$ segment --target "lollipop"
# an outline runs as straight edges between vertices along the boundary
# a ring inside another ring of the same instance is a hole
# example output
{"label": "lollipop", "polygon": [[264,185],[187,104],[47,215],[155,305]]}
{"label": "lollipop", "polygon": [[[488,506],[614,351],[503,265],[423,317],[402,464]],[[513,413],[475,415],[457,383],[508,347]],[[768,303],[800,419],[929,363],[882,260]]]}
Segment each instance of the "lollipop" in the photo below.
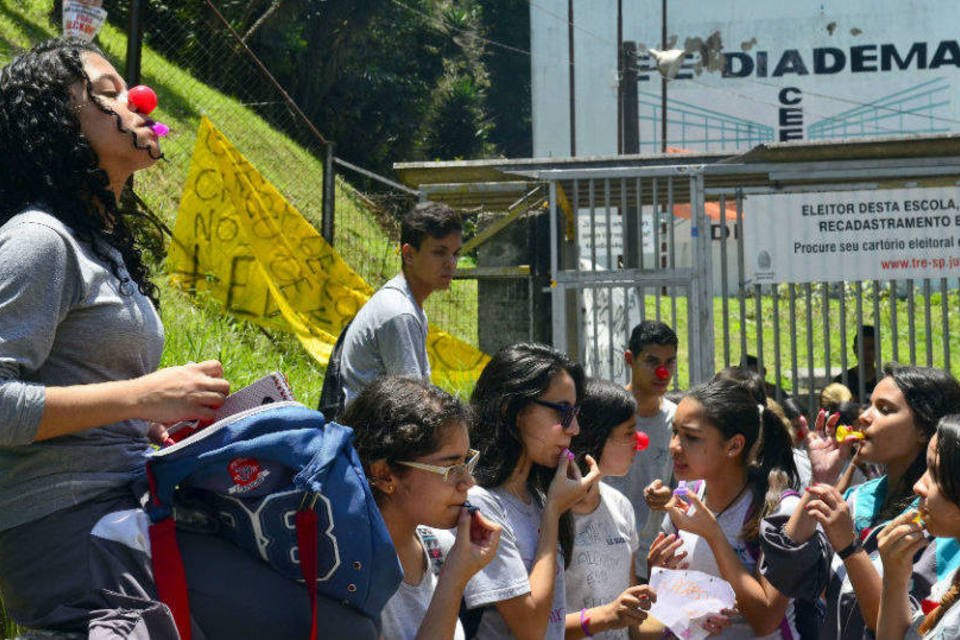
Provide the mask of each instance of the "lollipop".
{"label": "lollipop", "polygon": [[842,443],[849,437],[853,437],[861,441],[864,437],[863,433],[855,430],[851,427],[846,425],[837,425],[835,435],[837,442]]}
{"label": "lollipop", "polygon": [[649,436],[645,432],[641,431],[636,431],[635,434],[635,447],[634,447],[636,451],[643,451],[647,449],[649,445]]}
{"label": "lollipop", "polygon": [[684,497],[688,494],[688,489],[687,484],[685,480],[679,480],[677,488],[673,492],[674,495],[678,497]]}
{"label": "lollipop", "polygon": [[164,137],[168,134],[170,130],[168,126],[160,122],[156,122],[151,126],[151,130],[159,137]]}
{"label": "lollipop", "polygon": [[663,365],[661,365],[656,368],[654,372],[658,379],[665,381],[665,380],[669,379],[671,374],[668,368]]}
{"label": "lollipop", "polygon": [[462,506],[466,508],[471,518],[471,540],[476,541],[480,541],[484,536],[485,528],[479,518],[479,508],[468,501],[465,501]]}

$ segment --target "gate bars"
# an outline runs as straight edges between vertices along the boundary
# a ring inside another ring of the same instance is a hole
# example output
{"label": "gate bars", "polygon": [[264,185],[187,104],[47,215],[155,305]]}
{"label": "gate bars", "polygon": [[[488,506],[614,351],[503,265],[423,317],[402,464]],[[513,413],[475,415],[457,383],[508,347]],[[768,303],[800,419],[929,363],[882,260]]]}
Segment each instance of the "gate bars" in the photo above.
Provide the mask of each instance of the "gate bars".
{"label": "gate bars", "polygon": [[[913,280],[836,280],[798,284],[760,285],[748,280],[744,260],[743,208],[755,194],[872,190],[960,184],[960,158],[953,156],[806,163],[782,162],[550,169],[526,173],[549,184],[553,345],[579,357],[589,374],[622,382],[628,378],[623,359],[631,328],[643,318],[659,318],[671,325],[682,339],[679,358],[684,364],[674,383],[682,389],[711,378],[716,368],[739,364],[747,355],[756,356],[758,368],[775,387],[776,399],[793,394],[812,412],[817,405],[819,390],[837,374],[845,384],[852,359],[857,363],[860,382],[853,395],[865,398],[864,325],[875,327],[874,367],[879,372],[888,361],[952,369],[950,316],[960,310],[959,280],[944,278]],[[708,217],[708,206],[717,213]]]}

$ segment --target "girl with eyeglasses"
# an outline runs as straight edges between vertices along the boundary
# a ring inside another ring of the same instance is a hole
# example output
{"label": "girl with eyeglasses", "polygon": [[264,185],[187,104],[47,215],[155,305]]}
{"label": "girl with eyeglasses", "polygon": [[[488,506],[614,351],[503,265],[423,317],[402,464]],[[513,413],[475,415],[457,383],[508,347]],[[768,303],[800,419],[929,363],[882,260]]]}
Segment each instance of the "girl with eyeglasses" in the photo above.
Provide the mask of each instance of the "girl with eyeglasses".
{"label": "girl with eyeglasses", "polygon": [[[391,376],[378,379],[363,390],[342,415],[342,422],[354,429],[356,448],[397,552],[404,575],[402,584],[381,613],[382,637],[391,640],[442,638],[464,639],[464,631],[457,617],[463,592],[468,579],[495,557],[501,527],[467,508],[467,491],[474,483],[472,474],[480,454],[469,447],[468,410],[458,399],[420,379]],[[456,527],[455,535],[445,530]]]}
{"label": "girl with eyeglasses", "polygon": [[506,638],[557,640],[564,637],[566,616],[564,569],[572,557],[573,531],[570,509],[599,479],[599,470],[592,456],[585,457],[590,473],[582,476],[568,447],[579,430],[577,416],[585,385],[582,367],[551,347],[537,344],[518,344],[499,350],[483,370],[472,394],[474,410],[474,435],[482,453],[476,476],[480,486],[469,490],[470,501],[504,530],[495,559],[471,579],[464,594],[467,610],[464,620],[467,636],[485,639]]}
{"label": "girl with eyeglasses", "polygon": [[928,535],[960,542],[960,415],[949,415],[940,420],[935,435],[931,438],[926,451],[927,469],[912,489],[920,498],[917,510],[909,510],[897,517],[878,534],[879,551],[884,571],[876,639],[881,640],[903,639],[918,640],[951,640],[960,637],[960,607],[954,606],[960,597],[960,570],[955,570],[932,586],[930,597],[917,608],[909,590],[913,569],[913,558],[930,543]]}

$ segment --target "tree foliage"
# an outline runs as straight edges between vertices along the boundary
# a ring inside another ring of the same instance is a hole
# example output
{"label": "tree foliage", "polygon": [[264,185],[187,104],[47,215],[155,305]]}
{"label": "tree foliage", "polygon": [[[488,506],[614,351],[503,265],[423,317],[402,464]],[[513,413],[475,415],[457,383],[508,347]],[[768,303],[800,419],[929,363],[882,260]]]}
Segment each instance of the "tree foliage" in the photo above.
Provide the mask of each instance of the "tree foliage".
{"label": "tree foliage", "polygon": [[[489,39],[502,39],[511,46],[528,50],[529,7],[524,0],[214,0],[214,4],[326,138],[336,142],[338,155],[379,172],[389,173],[392,162],[421,159],[479,158],[497,154],[528,155],[530,147],[529,56],[489,45]],[[307,140],[310,134],[282,108],[276,106],[280,98],[203,0],[153,0],[144,3],[144,39],[153,47],[210,84],[260,108],[262,114],[296,138]],[[110,7],[110,20],[125,29],[130,5],[123,1]]]}

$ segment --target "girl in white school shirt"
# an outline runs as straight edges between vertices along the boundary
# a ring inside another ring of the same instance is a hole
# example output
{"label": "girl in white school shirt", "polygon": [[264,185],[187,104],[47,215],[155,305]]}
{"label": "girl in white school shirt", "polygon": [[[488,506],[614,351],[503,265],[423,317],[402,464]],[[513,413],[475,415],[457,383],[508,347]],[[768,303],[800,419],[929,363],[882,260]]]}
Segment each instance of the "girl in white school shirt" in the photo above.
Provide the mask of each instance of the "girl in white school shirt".
{"label": "girl in white school shirt", "polygon": [[599,480],[599,469],[591,456],[586,459],[590,472],[582,477],[568,448],[579,429],[577,416],[584,389],[583,368],[550,346],[534,344],[517,344],[498,351],[481,373],[471,398],[475,411],[473,434],[482,453],[476,477],[480,486],[470,489],[469,499],[487,517],[503,528],[496,558],[469,581],[464,601],[469,610],[464,618],[467,638],[563,639],[566,615],[564,569],[570,558],[573,541],[572,520],[568,510]]}
{"label": "girl in white school shirt", "polygon": [[[691,390],[677,408],[670,448],[673,457],[675,478],[690,484],[687,493],[673,497],[660,485],[648,487],[647,496],[651,508],[667,509],[669,520],[665,520],[666,536],[657,538],[648,556],[652,566],[675,566],[681,558],[689,568],[720,577],[732,585],[740,614],[715,637],[733,639],[762,638],[791,640],[798,637],[794,623],[792,603],[760,575],[759,524],[764,517],[778,513],[790,513],[799,501],[796,491],[797,476],[789,434],[777,415],[758,403],[746,386],[728,379],[716,379]],[[676,542],[667,533],[674,533],[682,544],[681,551],[675,554]]]}
{"label": "girl in white school shirt", "polygon": [[[464,639],[464,631],[457,617],[466,581],[494,557],[501,529],[464,506],[479,453],[470,448],[467,408],[455,397],[420,379],[390,376],[377,379],[355,398],[342,417],[342,423],[354,428],[357,451],[403,568],[404,579],[381,613],[381,637],[387,640],[423,640],[439,638]],[[456,536],[445,530],[456,526]]]}

